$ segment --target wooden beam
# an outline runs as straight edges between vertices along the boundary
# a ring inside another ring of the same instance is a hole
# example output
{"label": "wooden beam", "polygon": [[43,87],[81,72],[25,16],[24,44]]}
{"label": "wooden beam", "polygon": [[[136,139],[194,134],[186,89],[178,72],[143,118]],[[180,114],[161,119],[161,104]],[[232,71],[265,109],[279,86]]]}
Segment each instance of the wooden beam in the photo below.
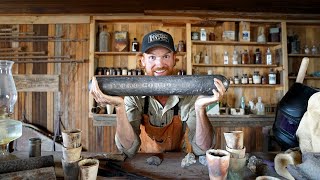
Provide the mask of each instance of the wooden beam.
{"label": "wooden beam", "polygon": [[46,24],[77,24],[90,23],[90,16],[78,15],[62,16],[54,15],[52,16],[0,16],[0,24]]}
{"label": "wooden beam", "polygon": [[13,75],[13,76],[16,86],[18,92],[55,92],[59,91],[59,77],[58,75],[38,74],[36,75]]}

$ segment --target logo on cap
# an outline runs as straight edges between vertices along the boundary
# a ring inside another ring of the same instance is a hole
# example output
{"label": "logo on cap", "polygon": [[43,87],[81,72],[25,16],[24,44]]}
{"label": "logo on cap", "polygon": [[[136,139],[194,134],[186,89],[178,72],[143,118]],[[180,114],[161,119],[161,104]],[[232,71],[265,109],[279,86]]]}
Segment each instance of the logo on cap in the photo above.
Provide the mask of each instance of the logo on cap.
{"label": "logo on cap", "polygon": [[161,33],[152,33],[154,34],[150,34],[148,38],[148,43],[152,43],[156,41],[163,41],[168,43],[169,42],[169,38],[168,35]]}

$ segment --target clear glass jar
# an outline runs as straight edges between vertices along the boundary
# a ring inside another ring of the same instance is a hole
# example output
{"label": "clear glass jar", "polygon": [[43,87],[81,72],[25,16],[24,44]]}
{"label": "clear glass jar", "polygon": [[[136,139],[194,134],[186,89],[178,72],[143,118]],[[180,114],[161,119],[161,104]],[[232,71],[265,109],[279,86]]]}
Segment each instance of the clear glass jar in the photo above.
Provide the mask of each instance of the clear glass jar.
{"label": "clear glass jar", "polygon": [[243,74],[241,81],[242,84],[248,84],[248,78],[247,74]]}
{"label": "clear glass jar", "polygon": [[200,33],[200,41],[206,41],[207,39],[207,34],[205,29],[203,28],[201,28]]}
{"label": "clear glass jar", "polygon": [[238,76],[234,76],[234,84],[240,84],[240,78],[239,80]]}
{"label": "clear glass jar", "polygon": [[276,84],[276,72],[274,72],[272,68],[271,68],[269,72],[269,84],[273,84],[271,85]]}
{"label": "clear glass jar", "polygon": [[261,77],[259,73],[259,71],[254,71],[253,78],[253,83],[256,84],[261,84]]}
{"label": "clear glass jar", "polygon": [[110,33],[107,32],[106,26],[102,26],[101,32],[99,34],[99,51],[102,52],[106,52],[110,51],[109,43],[110,39]]}

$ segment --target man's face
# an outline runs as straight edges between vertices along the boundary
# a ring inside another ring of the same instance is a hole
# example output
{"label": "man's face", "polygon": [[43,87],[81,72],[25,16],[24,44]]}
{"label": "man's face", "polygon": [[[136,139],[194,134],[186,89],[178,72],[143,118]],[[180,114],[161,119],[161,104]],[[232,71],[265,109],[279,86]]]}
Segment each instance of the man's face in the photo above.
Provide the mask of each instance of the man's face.
{"label": "man's face", "polygon": [[174,71],[174,67],[176,63],[175,58],[175,54],[166,48],[162,47],[155,47],[144,53],[142,58],[141,61],[142,65],[145,67],[145,71],[147,75],[152,76],[158,76],[173,75]]}

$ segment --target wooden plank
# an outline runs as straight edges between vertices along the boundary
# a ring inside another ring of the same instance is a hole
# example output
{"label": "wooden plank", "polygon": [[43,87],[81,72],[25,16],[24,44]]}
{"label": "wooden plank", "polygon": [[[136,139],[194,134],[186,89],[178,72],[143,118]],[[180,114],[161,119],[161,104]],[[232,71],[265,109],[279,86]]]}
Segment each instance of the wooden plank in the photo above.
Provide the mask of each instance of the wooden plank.
{"label": "wooden plank", "polygon": [[16,86],[18,92],[52,92],[59,91],[59,75],[54,75],[40,74],[42,75],[36,74],[38,75],[13,75],[13,76]]}
{"label": "wooden plank", "polygon": [[90,23],[90,16],[84,15],[79,15],[61,16],[57,15],[53,16],[46,16],[42,15],[40,16],[0,16],[0,24],[13,24],[11,23],[20,24],[69,24],[78,23],[76,24]]}
{"label": "wooden plank", "polygon": [[[88,81],[94,76],[95,68],[95,60],[94,56],[96,41],[96,21],[94,20],[92,20],[90,24],[90,30],[89,37],[90,35],[89,52],[89,74]],[[94,100],[92,95],[90,93],[89,95],[88,112],[90,112],[94,104]],[[89,113],[89,118],[93,117],[92,116],[92,115],[93,114]]]}
{"label": "wooden plank", "polygon": [[283,31],[281,31],[281,35],[282,51],[282,63],[284,71],[283,69],[282,74],[282,79],[281,79],[283,86],[283,93],[281,94],[285,95],[286,91],[287,92],[289,88],[288,78],[287,80],[288,74],[288,58],[287,53],[288,55],[287,46],[287,30],[286,32],[287,26],[285,21],[284,21],[282,22],[281,23],[281,29],[283,29]]}
{"label": "wooden plank", "polygon": [[[47,128],[50,132],[54,132],[54,93],[52,92],[48,92],[47,95]],[[54,42],[48,42],[48,56],[54,56]],[[48,26],[48,36],[54,36],[55,34],[55,25],[53,24],[49,25]],[[51,63],[48,63],[47,66],[47,74],[54,74],[54,67],[55,65]]]}
{"label": "wooden plank", "polygon": [[187,75],[192,75],[192,53],[191,55],[192,50],[191,35],[191,25],[192,24],[188,23],[186,25],[186,44],[187,60],[187,67],[186,69]]}

